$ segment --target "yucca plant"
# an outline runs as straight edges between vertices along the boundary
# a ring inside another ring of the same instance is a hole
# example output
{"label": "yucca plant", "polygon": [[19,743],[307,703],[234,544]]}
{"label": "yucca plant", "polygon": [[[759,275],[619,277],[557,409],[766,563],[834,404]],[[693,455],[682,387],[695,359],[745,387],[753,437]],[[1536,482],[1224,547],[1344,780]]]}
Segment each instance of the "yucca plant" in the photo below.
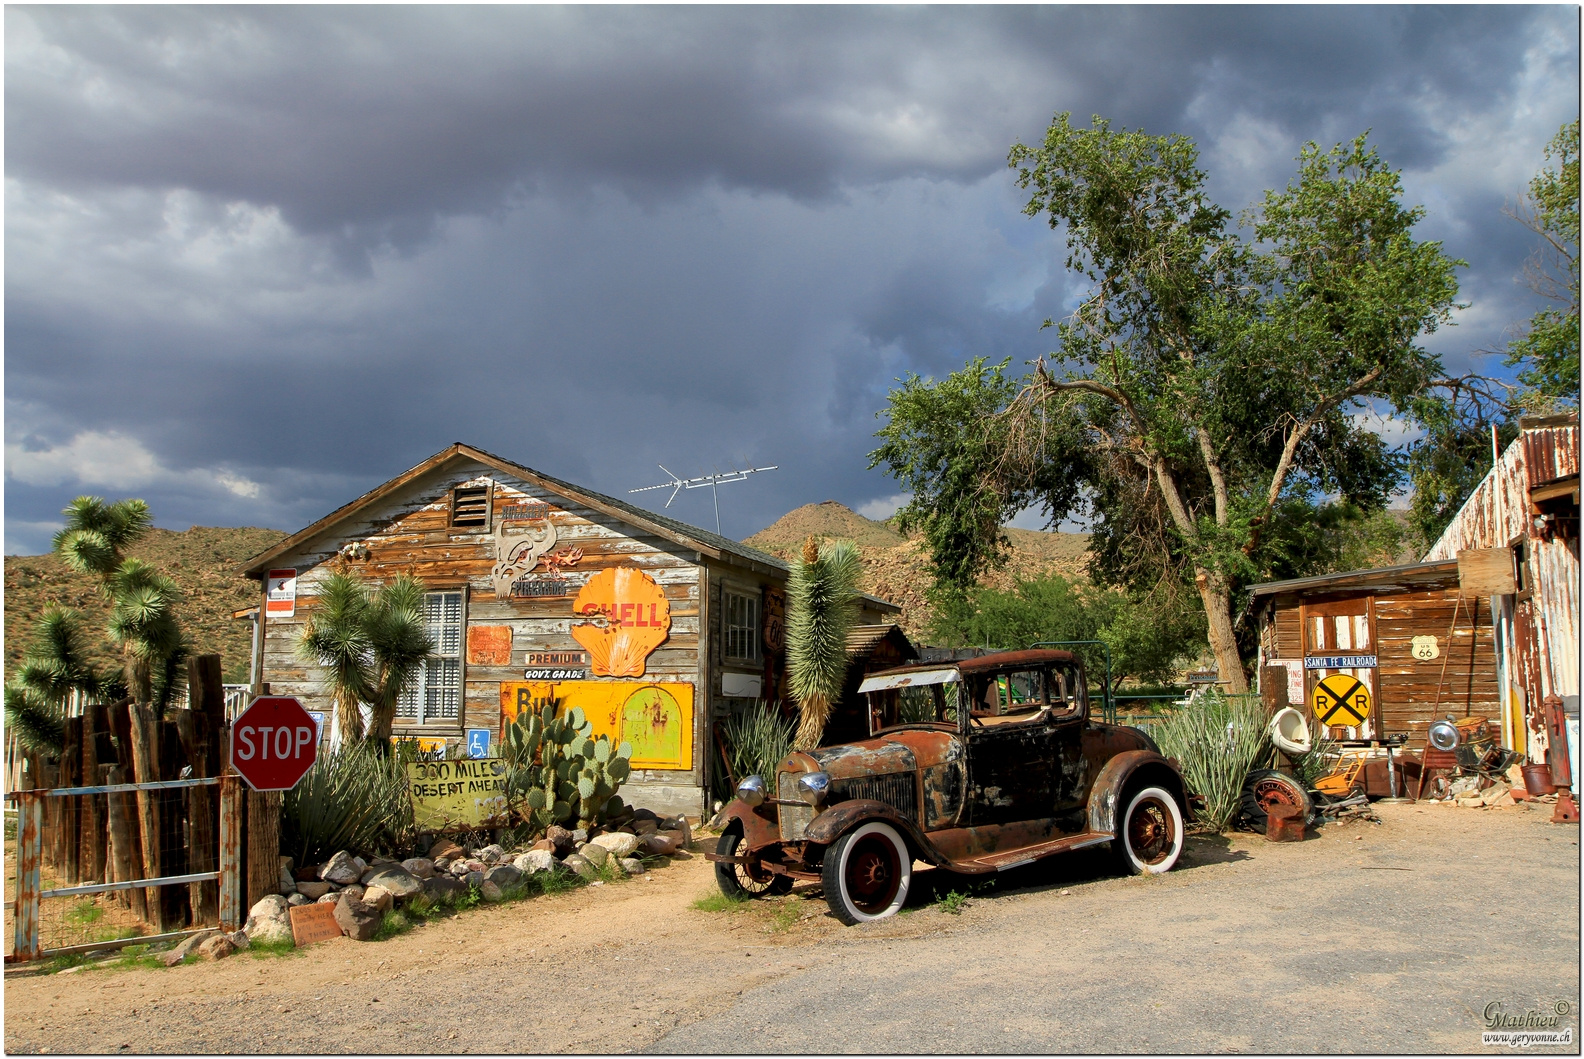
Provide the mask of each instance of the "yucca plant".
{"label": "yucca plant", "polygon": [[799,704],[801,719],[794,741],[795,749],[807,750],[818,746],[832,709],[841,692],[849,659],[846,640],[857,619],[861,560],[855,543],[843,540],[817,547],[811,535],[803,546],[801,562],[792,564],[787,591],[787,649],[789,690]]}
{"label": "yucca plant", "polygon": [[756,705],[743,712],[730,716],[721,724],[730,771],[740,780],[750,774],[766,778],[772,777],[777,765],[792,749],[795,727],[791,718],[784,718],[773,705]]}
{"label": "yucca plant", "polygon": [[350,742],[321,752],[313,767],[295,787],[283,794],[281,816],[281,850],[295,857],[299,864],[314,864],[342,849],[365,852],[395,849],[405,841],[413,826],[405,754],[380,754],[367,744]]}
{"label": "yucca plant", "polygon": [[64,606],[49,606],[35,623],[35,637],[25,653],[14,682],[5,689],[5,722],[26,749],[51,756],[57,755],[62,747],[65,706],[74,693],[81,693],[94,701],[104,701],[105,696],[120,691],[118,682],[101,678],[87,657],[85,634],[79,613]]}
{"label": "yucca plant", "polygon": [[1250,769],[1269,755],[1270,749],[1266,711],[1256,697],[1229,696],[1213,691],[1194,698],[1173,710],[1152,732],[1164,755],[1175,758],[1189,790],[1204,797],[1205,805],[1198,822],[1218,832],[1228,829],[1238,810],[1242,788]]}

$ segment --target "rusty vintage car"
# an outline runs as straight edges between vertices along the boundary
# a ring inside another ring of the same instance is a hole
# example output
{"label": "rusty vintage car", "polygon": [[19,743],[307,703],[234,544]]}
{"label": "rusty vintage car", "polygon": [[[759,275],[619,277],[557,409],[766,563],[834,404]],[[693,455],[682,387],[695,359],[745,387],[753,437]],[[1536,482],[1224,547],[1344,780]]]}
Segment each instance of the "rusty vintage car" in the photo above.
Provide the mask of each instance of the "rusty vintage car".
{"label": "rusty vintage car", "polygon": [[1092,719],[1082,661],[1062,650],[1001,652],[965,661],[905,666],[870,675],[859,687],[869,713],[869,740],[789,754],[771,778],[745,777],[725,812],[724,831],[712,859],[721,890],[733,897],[785,893],[797,879],[819,881],[834,916],[848,924],[883,918],[904,907],[915,860],[959,873],[980,874],[1007,870],[1053,854],[1102,845],[1112,847],[1124,871],[1161,874],[1177,863],[1192,810],[1181,774],[1142,731]]}

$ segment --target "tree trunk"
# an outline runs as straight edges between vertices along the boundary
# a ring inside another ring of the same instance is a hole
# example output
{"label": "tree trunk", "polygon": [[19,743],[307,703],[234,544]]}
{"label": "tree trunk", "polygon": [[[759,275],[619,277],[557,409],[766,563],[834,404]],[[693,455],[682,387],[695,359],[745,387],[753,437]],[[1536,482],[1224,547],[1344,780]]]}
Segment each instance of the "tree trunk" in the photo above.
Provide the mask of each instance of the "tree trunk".
{"label": "tree trunk", "polygon": [[1237,644],[1233,621],[1231,592],[1222,575],[1196,567],[1195,580],[1206,614],[1208,638],[1217,662],[1219,678],[1225,682],[1226,691],[1231,694],[1247,693],[1248,685]]}

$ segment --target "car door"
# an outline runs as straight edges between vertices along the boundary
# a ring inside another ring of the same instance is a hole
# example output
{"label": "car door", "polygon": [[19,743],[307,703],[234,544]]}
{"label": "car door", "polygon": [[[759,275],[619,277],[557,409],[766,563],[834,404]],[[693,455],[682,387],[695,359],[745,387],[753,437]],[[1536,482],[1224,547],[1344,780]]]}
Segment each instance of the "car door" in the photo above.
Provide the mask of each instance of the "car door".
{"label": "car door", "polygon": [[978,677],[971,688],[974,706],[967,735],[969,783],[967,821],[971,826],[1002,825],[1057,816],[1064,786],[1061,745],[1070,739],[1076,749],[1081,728],[1051,719],[1049,673],[1044,667],[1026,667]]}

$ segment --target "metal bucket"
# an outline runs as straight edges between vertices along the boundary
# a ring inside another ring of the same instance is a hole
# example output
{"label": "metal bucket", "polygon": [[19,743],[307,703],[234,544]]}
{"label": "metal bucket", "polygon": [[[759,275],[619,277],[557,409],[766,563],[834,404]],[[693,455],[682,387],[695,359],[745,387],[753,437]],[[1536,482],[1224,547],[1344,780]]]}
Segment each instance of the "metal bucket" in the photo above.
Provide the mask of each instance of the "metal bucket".
{"label": "metal bucket", "polygon": [[1525,788],[1528,794],[1532,796],[1539,796],[1554,793],[1556,788],[1551,776],[1549,767],[1546,763],[1525,764],[1522,769]]}

